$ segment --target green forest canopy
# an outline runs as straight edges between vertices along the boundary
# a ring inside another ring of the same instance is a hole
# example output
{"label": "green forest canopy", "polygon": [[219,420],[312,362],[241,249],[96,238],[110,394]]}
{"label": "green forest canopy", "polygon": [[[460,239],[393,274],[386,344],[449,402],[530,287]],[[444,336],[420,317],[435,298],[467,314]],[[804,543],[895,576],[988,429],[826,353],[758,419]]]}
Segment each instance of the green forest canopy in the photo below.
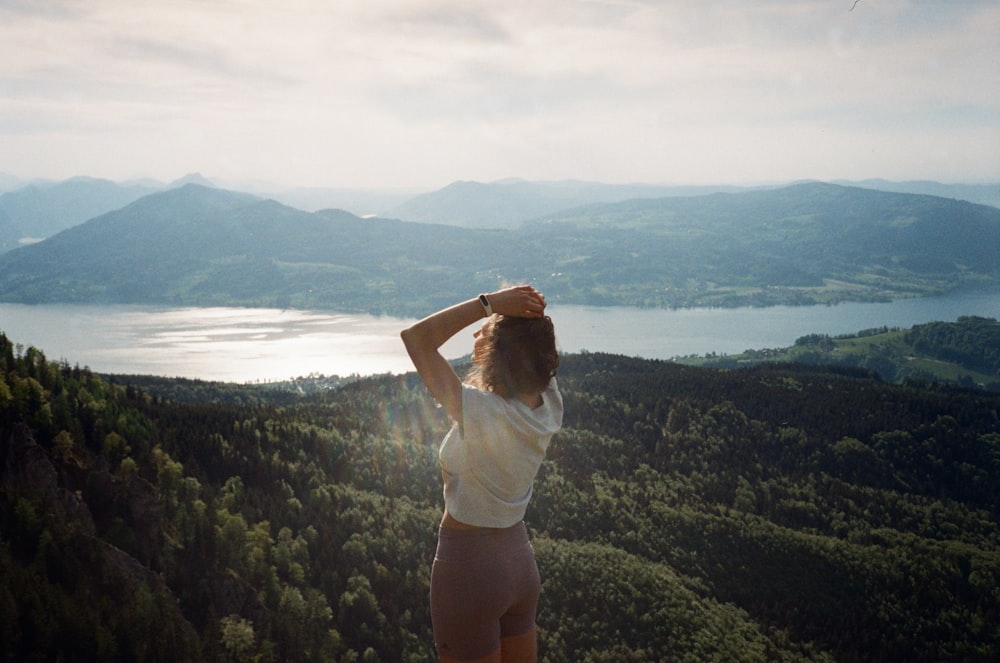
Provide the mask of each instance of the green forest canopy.
{"label": "green forest canopy", "polygon": [[881,327],[832,337],[825,334],[812,334],[801,337],[791,347],[747,351],[738,355],[716,355],[685,357],[681,361],[688,364],[721,368],[732,368],[766,362],[792,362],[822,365],[853,366],[873,371],[883,379],[894,382],[925,380],[948,382],[1000,391],[1000,323],[996,319],[977,316],[960,316],[956,322],[931,322],[904,329]]}
{"label": "green forest canopy", "polygon": [[[889,385],[858,369],[790,365],[724,371],[598,354],[565,356],[559,375],[567,407],[566,428],[554,439],[527,516],[544,582],[539,622],[541,661],[883,661],[996,660],[1000,654],[1000,397],[940,386]],[[373,377],[315,395],[272,403],[260,391],[248,393],[244,404],[174,402],[45,357],[41,350],[15,346],[0,334],[0,641],[15,660],[434,661],[427,602],[429,572],[441,502],[435,450],[447,423],[414,375]]]}

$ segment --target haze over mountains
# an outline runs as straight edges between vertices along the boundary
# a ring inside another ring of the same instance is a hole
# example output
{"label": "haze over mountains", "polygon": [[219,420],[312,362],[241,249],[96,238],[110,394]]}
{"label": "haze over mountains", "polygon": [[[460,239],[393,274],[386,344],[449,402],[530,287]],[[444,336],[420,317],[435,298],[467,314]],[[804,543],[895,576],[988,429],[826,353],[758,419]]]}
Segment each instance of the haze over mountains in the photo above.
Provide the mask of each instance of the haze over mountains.
{"label": "haze over mountains", "polygon": [[210,182],[199,175],[189,175],[167,185],[148,181],[120,183],[102,179],[79,177],[56,183],[37,183],[24,186],[0,195],[0,253],[38,241],[112,210],[118,209],[142,197],[158,191],[194,183],[211,186]]}
{"label": "haze over mountains", "polygon": [[[263,184],[234,185],[212,181],[196,172],[166,184],[146,179],[121,183],[81,176],[60,182],[24,182],[0,172],[0,253],[50,236],[59,231],[124,206],[145,195],[191,183],[246,192],[309,212],[333,208],[342,209],[361,217],[378,216],[386,218],[478,228],[512,228],[537,217],[589,204],[667,197],[686,197],[722,192],[734,193],[786,186],[778,185],[754,187],[693,185],[611,184],[571,180],[550,182],[509,179],[487,183],[460,180],[435,191],[384,191],[315,187],[279,188]],[[868,180],[861,182],[839,181],[835,184],[892,192],[931,195],[1000,207],[1000,184],[947,184],[925,181],[895,182],[883,180]]]}
{"label": "haze over mountains", "polygon": [[157,190],[149,185],[121,185],[110,181],[85,178],[75,178],[60,183],[49,185],[32,185],[0,196],[0,251],[12,250],[20,245],[37,241],[111,210],[122,207]]}
{"label": "haze over mountains", "polygon": [[488,206],[500,187],[511,187],[509,220],[533,212],[514,201],[564,199],[568,205],[523,221],[517,230],[461,227],[358,216],[338,209],[310,213],[248,194],[192,184],[151,194],[38,242],[0,255],[0,300],[22,302],[151,303],[177,305],[244,305],[350,310],[404,315],[419,314],[469,292],[496,288],[504,282],[531,280],[561,303],[654,306],[804,304],[911,296],[947,291],[964,283],[1000,280],[1000,209],[956,200],[819,183],[700,196],[639,198],[578,206],[585,189],[604,196],[611,189],[584,185],[506,184],[446,187],[438,196]]}
{"label": "haze over mountains", "polygon": [[625,200],[697,195],[720,192],[737,192],[745,189],[733,186],[691,186],[613,185],[580,181],[536,182],[510,179],[491,183],[464,181],[455,182],[439,190],[419,195],[385,212],[384,216],[412,221],[481,228],[510,228],[537,217],[591,204],[617,202]]}

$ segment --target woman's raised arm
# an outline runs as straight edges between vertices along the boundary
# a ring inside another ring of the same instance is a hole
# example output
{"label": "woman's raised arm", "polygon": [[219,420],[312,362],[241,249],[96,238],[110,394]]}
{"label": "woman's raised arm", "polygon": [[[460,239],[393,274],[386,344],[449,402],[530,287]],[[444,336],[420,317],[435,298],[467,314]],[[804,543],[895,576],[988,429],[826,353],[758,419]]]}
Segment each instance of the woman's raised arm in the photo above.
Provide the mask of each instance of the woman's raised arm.
{"label": "woman's raised arm", "polygon": [[[453,421],[461,422],[462,415],[461,394],[461,382],[451,365],[440,353],[440,347],[453,336],[463,329],[486,315],[486,310],[479,299],[473,298],[439,311],[419,321],[401,332],[401,338],[418,373],[431,393],[445,409]],[[493,313],[521,317],[541,317],[544,313],[546,303],[543,295],[531,286],[524,285],[506,289],[485,295]]]}

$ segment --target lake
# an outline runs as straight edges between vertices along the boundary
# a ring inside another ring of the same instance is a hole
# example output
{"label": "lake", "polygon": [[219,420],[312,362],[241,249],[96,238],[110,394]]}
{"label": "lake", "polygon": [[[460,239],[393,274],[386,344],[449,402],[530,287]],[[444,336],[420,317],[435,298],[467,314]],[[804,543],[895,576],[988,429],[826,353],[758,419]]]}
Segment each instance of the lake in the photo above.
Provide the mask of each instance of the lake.
{"label": "lake", "polygon": [[[276,381],[313,374],[334,375],[401,373],[412,369],[397,334],[411,319],[314,311],[231,308],[170,308],[147,306],[29,305],[0,303],[0,330],[15,342],[40,348],[50,360],[62,360],[103,373],[147,374],[235,382]],[[706,308],[672,310],[550,305],[549,313],[555,322],[560,350],[566,352],[593,351],[660,359],[695,354],[734,354],[745,350],[788,346],[801,336],[814,333],[837,335],[881,326],[906,327],[932,321],[953,321],[962,314],[996,317],[1000,314],[1000,289],[961,292],[942,297],[900,300],[888,303],[846,303],[833,306],[745,308],[728,309]],[[445,356],[460,357],[471,351],[473,326],[444,346]]]}

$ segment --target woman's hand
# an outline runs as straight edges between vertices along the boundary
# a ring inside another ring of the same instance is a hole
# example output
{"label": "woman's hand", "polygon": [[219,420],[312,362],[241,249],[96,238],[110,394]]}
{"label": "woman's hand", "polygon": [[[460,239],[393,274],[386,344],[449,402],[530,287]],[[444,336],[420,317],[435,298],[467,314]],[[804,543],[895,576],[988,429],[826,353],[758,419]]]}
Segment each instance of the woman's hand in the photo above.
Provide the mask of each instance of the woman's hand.
{"label": "woman's hand", "polygon": [[546,302],[543,294],[530,285],[521,285],[497,291],[487,295],[493,312],[500,314],[514,317],[537,318],[544,316]]}
{"label": "woman's hand", "polygon": [[[461,382],[450,363],[441,355],[440,348],[447,340],[469,325],[482,320],[484,311],[478,298],[473,298],[437,312],[402,330],[401,337],[416,370],[431,393],[445,409],[453,421],[462,422]],[[505,289],[486,295],[493,313],[516,317],[537,318],[543,317],[546,304],[544,296],[532,286],[523,285]]]}

